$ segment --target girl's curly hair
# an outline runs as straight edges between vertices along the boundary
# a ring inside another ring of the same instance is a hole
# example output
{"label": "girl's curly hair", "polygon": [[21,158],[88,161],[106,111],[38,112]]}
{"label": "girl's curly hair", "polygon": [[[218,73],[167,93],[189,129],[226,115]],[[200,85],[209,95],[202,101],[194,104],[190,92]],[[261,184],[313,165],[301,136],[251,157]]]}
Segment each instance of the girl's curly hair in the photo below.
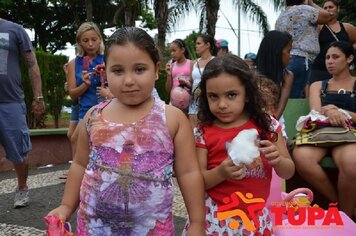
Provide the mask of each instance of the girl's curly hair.
{"label": "girl's curly hair", "polygon": [[201,125],[211,125],[216,118],[210,110],[206,92],[206,84],[209,79],[214,78],[223,73],[228,73],[237,77],[245,87],[247,99],[244,109],[257,126],[261,128],[262,138],[266,138],[266,134],[271,132],[271,118],[268,114],[264,112],[264,101],[255,79],[254,74],[244,60],[237,56],[231,54],[221,57],[217,57],[209,61],[204,70],[202,76],[198,89],[198,95],[197,99],[198,105],[198,118]]}

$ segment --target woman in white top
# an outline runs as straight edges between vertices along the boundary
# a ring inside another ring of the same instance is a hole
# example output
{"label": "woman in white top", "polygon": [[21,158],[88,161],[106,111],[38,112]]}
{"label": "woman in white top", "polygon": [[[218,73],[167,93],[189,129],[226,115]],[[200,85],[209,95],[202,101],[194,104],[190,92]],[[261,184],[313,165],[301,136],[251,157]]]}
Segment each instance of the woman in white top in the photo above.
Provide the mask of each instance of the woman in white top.
{"label": "woman in white top", "polygon": [[195,61],[191,75],[193,83],[192,89],[193,93],[193,98],[190,103],[189,108],[188,114],[192,127],[196,127],[197,123],[197,116],[198,110],[196,98],[197,98],[197,93],[200,93],[196,89],[200,83],[202,74],[206,65],[216,54],[217,49],[215,43],[214,37],[204,34],[206,35],[199,35],[197,38],[195,48],[196,48],[196,52],[200,57]]}

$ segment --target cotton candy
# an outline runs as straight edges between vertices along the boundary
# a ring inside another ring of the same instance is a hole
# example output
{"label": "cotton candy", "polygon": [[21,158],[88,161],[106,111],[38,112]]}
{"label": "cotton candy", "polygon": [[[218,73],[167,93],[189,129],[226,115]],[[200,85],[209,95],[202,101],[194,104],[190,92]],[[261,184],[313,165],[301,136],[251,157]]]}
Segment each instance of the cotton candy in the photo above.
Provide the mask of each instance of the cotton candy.
{"label": "cotton candy", "polygon": [[229,156],[232,160],[235,165],[243,164],[248,165],[252,163],[254,159],[255,159],[260,155],[258,147],[256,144],[257,137],[258,133],[256,129],[247,129],[242,131],[232,140],[232,141],[228,147],[228,154]]}

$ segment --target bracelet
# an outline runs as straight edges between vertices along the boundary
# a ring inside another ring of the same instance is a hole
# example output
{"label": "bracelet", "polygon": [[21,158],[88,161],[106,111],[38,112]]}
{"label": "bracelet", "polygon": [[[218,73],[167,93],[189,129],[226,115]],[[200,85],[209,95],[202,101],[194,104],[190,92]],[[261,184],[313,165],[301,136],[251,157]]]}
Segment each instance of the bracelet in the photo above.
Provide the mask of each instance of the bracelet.
{"label": "bracelet", "polygon": [[37,102],[43,102],[44,97],[41,95],[39,96],[37,96],[36,98],[32,99]]}
{"label": "bracelet", "polygon": [[346,119],[352,119],[352,118],[349,112],[343,109],[339,108],[338,111],[342,113]]}

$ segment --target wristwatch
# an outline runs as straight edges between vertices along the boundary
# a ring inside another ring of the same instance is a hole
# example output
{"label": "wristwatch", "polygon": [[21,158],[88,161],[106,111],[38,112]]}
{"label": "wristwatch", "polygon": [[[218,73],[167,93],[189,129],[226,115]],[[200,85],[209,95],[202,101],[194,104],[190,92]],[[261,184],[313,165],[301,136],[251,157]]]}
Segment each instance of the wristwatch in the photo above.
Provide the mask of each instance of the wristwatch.
{"label": "wristwatch", "polygon": [[38,97],[34,98],[34,101],[39,102],[43,102],[44,100],[42,95],[40,96],[36,96]]}

